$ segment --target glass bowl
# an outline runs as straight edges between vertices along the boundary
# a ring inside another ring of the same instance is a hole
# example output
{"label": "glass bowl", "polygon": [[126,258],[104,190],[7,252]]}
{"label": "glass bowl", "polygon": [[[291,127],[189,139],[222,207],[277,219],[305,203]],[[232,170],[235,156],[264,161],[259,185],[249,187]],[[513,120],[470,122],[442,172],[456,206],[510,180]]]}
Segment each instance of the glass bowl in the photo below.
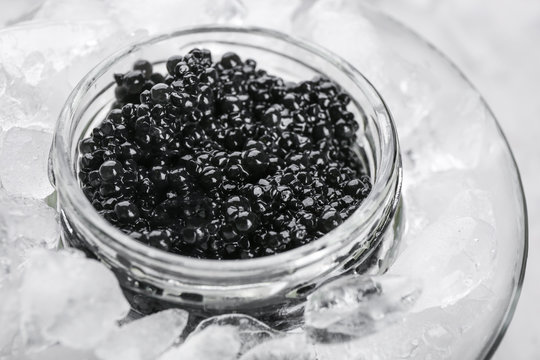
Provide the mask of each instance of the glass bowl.
{"label": "glass bowl", "polygon": [[[234,21],[235,25],[247,26],[254,25],[277,30],[316,44],[338,55],[367,77],[384,99],[395,120],[403,159],[403,176],[402,203],[405,227],[396,261],[389,273],[414,276],[423,279],[423,293],[416,307],[403,316],[398,322],[364,338],[330,347],[327,358],[321,355],[319,359],[379,358],[486,359],[493,355],[512,318],[523,281],[527,251],[527,214],[519,173],[509,147],[494,115],[479,93],[456,66],[432,45],[393,19],[357,1],[327,0],[294,2],[282,0],[244,0],[242,10],[232,18],[219,18],[223,22]],[[171,22],[161,18],[148,29],[153,31],[218,21],[215,17],[203,11],[190,10],[191,0],[178,0],[178,6],[185,7],[181,21],[175,16]],[[121,22],[127,31],[146,26],[128,20]],[[134,5],[133,12],[141,11]]]}

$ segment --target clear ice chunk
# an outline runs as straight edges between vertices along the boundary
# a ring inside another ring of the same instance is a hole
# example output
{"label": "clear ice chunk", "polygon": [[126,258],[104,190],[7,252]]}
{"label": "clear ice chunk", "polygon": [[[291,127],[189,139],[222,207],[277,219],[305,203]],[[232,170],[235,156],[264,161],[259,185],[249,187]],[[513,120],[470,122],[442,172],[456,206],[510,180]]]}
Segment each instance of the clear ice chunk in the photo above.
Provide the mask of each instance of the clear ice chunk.
{"label": "clear ice chunk", "polygon": [[20,356],[14,358],[13,360],[98,360],[98,358],[94,355],[92,351],[88,350],[79,350],[57,345],[48,348],[42,351],[36,352],[30,352]]}
{"label": "clear ice chunk", "polygon": [[468,189],[456,194],[450,202],[442,215],[443,218],[452,219],[463,217],[468,217],[480,220],[491,226],[495,226],[495,217],[493,209],[493,199],[489,192],[473,188]]}
{"label": "clear ice chunk", "polygon": [[14,1],[4,0],[0,0],[0,7],[2,10],[0,13],[0,28],[10,25],[17,24],[17,23],[31,19],[35,13],[43,4],[46,0],[24,0]]}
{"label": "clear ice chunk", "polygon": [[0,359],[14,352],[17,348],[20,342],[20,331],[19,327],[20,321],[20,295],[18,291],[18,287],[16,283],[2,284],[0,282],[0,324],[2,324],[0,327]]}
{"label": "clear ice chunk", "polygon": [[[246,25],[260,26],[262,23],[267,28],[275,29],[279,31],[287,33],[292,30],[292,23],[291,18],[295,18],[295,13],[301,3],[305,3],[307,1],[296,1],[278,0],[270,1],[248,0],[241,0],[249,10],[247,12],[244,20]],[[279,16],[267,16],[273,13],[275,9],[279,9]]]}
{"label": "clear ice chunk", "polygon": [[76,349],[90,349],[109,336],[116,327],[116,322],[127,314],[130,307],[125,299],[114,275],[100,262],[86,258],[79,252],[65,250],[56,252],[37,249],[32,251],[25,269],[21,289],[22,327],[25,344],[36,347],[56,343]]}
{"label": "clear ice chunk", "polygon": [[474,346],[465,346],[464,341],[478,341],[478,338],[471,334],[471,326],[481,318],[481,314],[490,311],[486,306],[486,301],[476,301],[464,300],[445,308],[438,307],[426,309],[417,313],[409,312],[402,322],[387,327],[371,335],[353,341],[347,344],[317,344],[316,349],[319,360],[348,359],[371,359],[384,360],[407,359],[466,359],[472,358],[476,356],[466,351]]}
{"label": "clear ice chunk", "polygon": [[189,315],[187,312],[179,309],[168,309],[142,318],[126,324],[110,334],[104,342],[99,345],[95,351],[96,355],[103,360],[151,360],[155,359],[171,346],[181,335],[187,323]]}
{"label": "clear ice chunk", "polygon": [[[111,10],[110,14],[114,19],[118,19],[125,29],[131,31],[144,29],[151,34],[173,30],[177,30],[180,24],[184,27],[200,25],[202,23],[225,23],[232,21],[238,24],[241,20],[243,11],[241,1],[235,0],[210,0],[188,1],[171,2],[167,0],[156,0],[150,3],[143,0],[121,0],[111,3]],[[168,11],[155,12],[155,8],[167,8]],[[149,19],[145,14],[150,13],[156,14]]]}
{"label": "clear ice chunk", "polygon": [[[0,191],[0,212],[2,221],[0,221],[0,230],[6,235],[0,239],[0,244],[5,243],[9,243],[13,246],[23,246],[27,248],[38,246],[52,249],[57,246],[59,238],[59,226],[57,222],[57,212],[42,201],[18,197],[12,197]],[[17,241],[19,245],[14,245]]]}
{"label": "clear ice chunk", "polygon": [[411,176],[404,178],[404,203],[406,210],[407,232],[406,236],[415,236],[422,232],[430,224],[445,219],[455,219],[461,217],[470,217],[479,219],[491,225],[495,224],[492,198],[488,191],[480,190],[478,185],[468,172],[461,170],[450,170],[433,173],[426,178]]}
{"label": "clear ice chunk", "polygon": [[401,319],[402,314],[412,307],[421,293],[421,287],[417,281],[409,278],[397,276],[362,276],[352,275],[335,280],[325,285],[308,297],[304,316],[306,330],[311,337],[321,342],[338,342],[368,335],[377,331]]}
{"label": "clear ice chunk", "polygon": [[237,358],[241,348],[240,338],[234,326],[221,326],[211,325],[201,331],[189,336],[183,344],[177,347],[171,349],[161,356],[158,360],[181,360],[186,359],[209,360],[232,360]]}
{"label": "clear ice chunk", "polygon": [[[64,21],[70,21],[74,18],[80,21],[93,21],[97,19],[106,19],[111,22],[105,26],[124,32],[144,31],[145,33],[154,34],[177,30],[182,27],[186,27],[212,23],[225,24],[241,24],[243,19],[244,7],[241,0],[214,0],[182,1],[156,0],[149,2],[142,0],[120,0],[104,3],[100,1],[93,1],[77,2],[66,0],[58,0],[45,3],[47,4],[35,15],[39,18],[53,19]],[[167,9],[167,11],[155,11],[155,9]],[[153,16],[147,17],[150,12]]]}
{"label": "clear ice chunk", "polygon": [[10,197],[4,191],[0,191],[0,286],[5,283],[18,276],[27,254],[30,249],[37,247],[42,247],[50,249],[56,248],[59,238],[59,228],[56,218],[56,211],[49,207],[42,201],[17,197]]}
{"label": "clear ice chunk", "polygon": [[[22,36],[21,33],[25,34],[23,30],[11,30],[5,32],[10,36],[0,36],[0,87],[0,126],[5,130],[14,127],[28,128],[30,127],[51,130],[62,105],[72,89],[57,71],[51,63],[50,55],[46,60],[44,54],[35,50],[39,45],[34,45],[35,40],[27,41],[30,36]],[[27,51],[20,51],[26,46],[28,47]],[[26,45],[21,48],[19,41]]]}
{"label": "clear ice chunk", "polygon": [[[364,71],[365,66],[370,69],[379,69],[384,65],[384,60],[380,55],[383,50],[379,44],[383,43],[379,38],[376,28],[371,23],[362,10],[363,6],[362,2],[333,0],[327,1],[315,1],[307,0],[300,2],[293,2],[285,0],[283,6],[288,7],[295,6],[291,18],[291,32],[297,37],[304,38],[328,49]],[[351,42],[362,45],[362,51],[359,51],[357,46],[351,46]],[[272,23],[277,20],[272,19],[264,22]],[[267,2],[269,6],[276,6],[271,2]],[[262,15],[262,11],[255,11]],[[360,63],[363,67],[358,67]]]}
{"label": "clear ice chunk", "polygon": [[242,0],[215,0],[207,4],[206,11],[214,20],[215,23],[222,24],[232,24],[241,25],[245,19],[246,13],[246,8],[244,5]]}
{"label": "clear ice chunk", "polygon": [[422,280],[424,287],[423,293],[415,306],[415,310],[436,306],[447,306],[466,296],[484,281],[489,278],[493,271],[496,257],[496,244],[494,227],[485,221],[469,217],[445,219],[433,223],[418,235],[404,239],[404,249],[388,273],[414,277]]}
{"label": "clear ice chunk", "polygon": [[241,356],[239,360],[315,360],[317,359],[314,347],[307,340],[305,334],[293,334],[285,337],[273,339],[265,342],[249,350],[248,352]]}
{"label": "clear ice chunk", "polygon": [[[110,8],[112,4],[94,0],[88,1],[76,2],[68,0],[56,0],[54,1],[46,1],[36,14],[35,17],[37,20],[62,21],[70,20],[71,22],[78,21],[82,22],[87,21],[93,21],[96,19],[106,19]],[[112,27],[115,25],[111,24],[108,26]]]}
{"label": "clear ice chunk", "polygon": [[[135,38],[117,29],[118,25],[112,21],[96,21],[97,16],[77,24],[67,17],[65,22],[45,22],[37,26],[35,24],[16,27],[4,30],[0,38],[0,125],[5,131],[12,127],[30,128],[38,128],[52,131],[61,109],[72,90],[87,72],[101,61]],[[71,12],[69,16],[74,16],[80,9]],[[47,7],[56,2],[47,2]],[[82,2],[71,2],[81,6]],[[81,10],[87,14],[91,12]],[[49,39],[56,39],[52,43]]]}
{"label": "clear ice chunk", "polygon": [[211,326],[230,326],[234,327],[236,332],[240,338],[241,342],[241,348],[240,353],[244,353],[253,347],[263,342],[276,337],[284,335],[280,332],[271,328],[257,319],[246,315],[238,314],[227,314],[209,318],[201,322],[194,331],[193,335]]}
{"label": "clear ice chunk", "polygon": [[2,148],[0,154],[0,178],[2,185],[7,192],[13,195],[19,195],[34,198],[42,199],[51,194],[53,190],[48,178],[48,160],[49,152],[53,136],[51,132],[13,127],[4,134]]}

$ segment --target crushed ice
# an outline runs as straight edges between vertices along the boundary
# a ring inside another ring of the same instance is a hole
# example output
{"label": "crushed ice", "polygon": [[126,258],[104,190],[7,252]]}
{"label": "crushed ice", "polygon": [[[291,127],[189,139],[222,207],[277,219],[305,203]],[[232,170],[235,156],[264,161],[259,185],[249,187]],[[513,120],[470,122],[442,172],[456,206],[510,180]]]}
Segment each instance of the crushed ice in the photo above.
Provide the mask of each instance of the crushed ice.
{"label": "crushed ice", "polygon": [[323,286],[314,293],[308,297],[305,313],[305,328],[312,337],[322,342],[332,342],[348,340],[375,332],[392,323],[401,320],[400,316],[414,305],[421,293],[421,286],[415,279],[387,275],[378,277],[362,276],[353,275],[341,278]]}
{"label": "crushed ice", "polygon": [[[0,27],[27,19],[72,21],[19,27],[0,33],[0,250],[0,358],[33,359],[131,360],[172,359],[230,360],[344,359],[449,358],[453,344],[481,315],[492,292],[482,285],[492,274],[496,259],[495,215],[490,197],[465,175],[479,165],[487,140],[486,113],[482,101],[474,94],[456,94],[451,111],[434,115],[434,103],[426,103],[442,86],[420,75],[421,70],[405,62],[385,63],[373,23],[359,14],[357,5],[340,1],[302,1],[302,12],[292,1],[264,2],[219,1],[220,11],[209,11],[213,1],[167,3],[170,11],[157,13],[138,33],[147,13],[160,4],[123,0],[108,5],[97,0],[89,2],[24,0],[0,15]],[[248,316],[233,314],[206,319],[188,336],[183,336],[189,315],[181,310],[166,310],[119,326],[130,309],[113,274],[103,265],[75,251],[58,250],[59,232],[56,213],[47,203],[52,190],[45,170],[54,121],[70,90],[91,67],[122,46],[140,36],[177,28],[179,22],[186,26],[204,23],[262,24],[283,31],[296,31],[301,37],[313,38],[371,72],[384,96],[404,101],[391,104],[402,138],[406,176],[404,187],[408,228],[399,257],[389,276],[350,276],[325,285],[311,295],[305,309],[305,328],[291,333],[279,332]],[[331,27],[339,20],[371,56],[362,56],[345,38],[338,42],[344,29]],[[435,121],[453,122],[452,137],[436,132]],[[461,137],[459,143],[449,142],[464,124],[472,124],[473,131]],[[276,6],[287,16],[266,16]],[[430,159],[433,167],[421,167],[418,159]],[[393,75],[402,79],[395,87]],[[434,142],[420,143],[431,136]],[[349,14],[343,17],[344,6]]]}

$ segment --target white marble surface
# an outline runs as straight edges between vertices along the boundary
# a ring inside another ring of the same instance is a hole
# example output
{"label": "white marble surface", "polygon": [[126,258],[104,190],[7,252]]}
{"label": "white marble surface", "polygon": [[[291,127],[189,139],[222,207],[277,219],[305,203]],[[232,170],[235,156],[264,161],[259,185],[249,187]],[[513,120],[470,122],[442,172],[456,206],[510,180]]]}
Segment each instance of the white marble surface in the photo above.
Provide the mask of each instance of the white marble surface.
{"label": "white marble surface", "polygon": [[521,173],[527,199],[529,214],[529,253],[526,277],[519,305],[507,333],[494,357],[496,359],[540,359],[540,326],[538,305],[540,301],[540,288],[537,284],[540,277],[540,249],[538,245],[540,234],[540,190],[538,186],[540,178],[540,143],[537,138],[540,134],[540,48],[538,44],[540,33],[540,1],[534,0],[407,0],[403,1],[381,0],[370,0],[374,4],[409,26],[433,43],[454,61],[477,87],[491,106],[501,125],[513,150]]}

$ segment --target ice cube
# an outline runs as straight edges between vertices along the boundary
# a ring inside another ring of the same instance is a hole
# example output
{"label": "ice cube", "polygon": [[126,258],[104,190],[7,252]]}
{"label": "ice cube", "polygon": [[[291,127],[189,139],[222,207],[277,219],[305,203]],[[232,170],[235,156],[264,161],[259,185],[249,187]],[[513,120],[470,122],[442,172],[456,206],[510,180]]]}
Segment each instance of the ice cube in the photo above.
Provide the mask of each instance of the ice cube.
{"label": "ice cube", "polygon": [[240,353],[244,353],[261,342],[284,335],[282,333],[269,327],[265,324],[254,318],[246,315],[238,314],[227,314],[209,318],[201,322],[192,334],[197,333],[211,326],[230,326],[234,327],[236,332],[239,336],[242,344]]}
{"label": "ice cube", "polygon": [[57,345],[38,352],[32,354],[32,352],[15,358],[14,360],[75,360],[73,359],[82,360],[98,360],[95,356],[91,351],[85,350],[77,350]]}
{"label": "ice cube", "polygon": [[[449,170],[429,174],[429,176],[414,176],[417,174],[412,174],[404,179],[403,186],[403,192],[404,204],[406,211],[407,231],[411,234],[417,234],[425,229],[426,226],[438,220],[446,214],[446,217],[457,216],[461,216],[460,211],[467,207],[469,214],[473,210],[483,211],[485,220],[491,215],[485,213],[493,212],[489,204],[476,204],[472,198],[473,194],[466,194],[470,191],[474,191],[477,187],[473,180],[466,171],[460,170]],[[465,201],[460,203],[456,202],[457,199]]]}
{"label": "ice cube", "polygon": [[58,252],[37,249],[32,251],[25,269],[21,290],[23,336],[26,343],[33,347],[37,347],[58,342],[62,345],[78,349],[89,349],[108,337],[115,328],[117,321],[125,316],[130,308],[121,291],[116,278],[104,265],[95,260],[87,259],[79,252],[65,250]]}
{"label": "ice cube", "polygon": [[101,360],[151,360],[155,359],[171,346],[179,337],[182,333],[186,325],[189,316],[187,312],[179,309],[168,309],[142,318],[126,324],[109,335],[105,341],[98,346],[95,352]]}
{"label": "ice cube", "polygon": [[244,5],[242,0],[215,0],[207,3],[206,12],[213,18],[215,23],[222,24],[232,24],[241,25],[243,22],[246,15],[246,8]]}
{"label": "ice cube", "polygon": [[[489,150],[490,143],[487,139],[494,138],[496,130],[481,97],[473,91],[451,92],[438,89],[430,94],[428,103],[422,105],[427,113],[415,127],[405,126],[398,127],[398,132],[403,142],[403,149],[407,153],[412,152],[416,161],[415,165],[408,161],[404,161],[404,168],[409,172],[422,175],[428,175],[433,172],[462,169],[467,170],[480,166]],[[407,119],[404,112],[399,109],[393,108],[394,115],[398,118]],[[446,106],[435,106],[440,102],[444,102]],[[404,132],[408,137],[403,137]]]}
{"label": "ice cube", "polygon": [[248,352],[241,356],[239,360],[313,360],[317,359],[314,347],[307,340],[305,334],[299,333],[280,338],[269,340],[249,350]]}
{"label": "ice cube", "polygon": [[496,257],[496,247],[495,228],[484,221],[470,217],[461,217],[441,220],[433,223],[418,235],[404,238],[405,247],[388,273],[409,276],[422,279],[425,290],[414,308],[420,309],[441,305],[446,306],[453,303],[469,294],[473,289],[489,278],[493,271]]}
{"label": "ice cube", "polygon": [[470,217],[483,221],[491,226],[495,226],[495,220],[492,197],[489,192],[483,190],[472,188],[468,189],[456,194],[442,214],[442,218],[453,219],[451,218]]}
{"label": "ice cube", "polygon": [[88,350],[79,350],[70,348],[58,345],[56,345],[40,351],[36,352],[30,352],[23,355],[17,356],[12,360],[79,360],[98,360],[92,352]]}
{"label": "ice cube", "polygon": [[0,0],[0,7],[2,11],[0,14],[0,28],[1,28],[7,25],[11,25],[27,20],[31,19],[36,11],[41,7],[45,0],[22,0],[13,2],[8,0]]}
{"label": "ice cube", "polygon": [[[243,11],[243,7],[240,1],[234,0],[219,0],[183,1],[171,2],[167,0],[156,0],[151,3],[141,0],[120,0],[110,4],[110,9],[109,16],[113,19],[117,20],[126,31],[144,30],[151,34],[161,33],[176,30],[180,27],[186,27],[199,25],[205,23],[226,23],[233,22],[237,24],[241,22]],[[156,8],[168,9],[164,11],[155,12]],[[145,15],[152,12],[155,16],[149,17]]]}
{"label": "ice cube", "polygon": [[13,197],[8,195],[4,192],[0,192],[0,212],[2,221],[0,221],[0,229],[5,235],[0,239],[0,243],[9,243],[13,245],[16,241],[25,248],[40,246],[45,248],[52,249],[56,247],[59,239],[59,228],[56,211],[44,203],[43,201],[18,197]]}
{"label": "ice cube", "polygon": [[0,359],[16,351],[20,343],[20,330],[19,326],[20,322],[20,295],[18,291],[18,287],[16,282],[13,282],[0,286],[0,324],[3,324],[0,327]]}
{"label": "ice cube", "polygon": [[[69,22],[54,22],[44,23],[39,26],[32,24],[6,29],[0,35],[0,94],[0,125],[5,131],[11,127],[38,127],[42,129],[52,130],[62,107],[73,88],[89,70],[135,37],[118,31],[118,25],[113,21],[98,21],[92,20],[79,23]],[[76,12],[71,12],[71,17]]]}
{"label": "ice cube", "polygon": [[211,325],[201,331],[189,336],[183,344],[168,351],[159,358],[161,360],[179,360],[186,359],[209,360],[229,360],[236,359],[241,347],[240,338],[234,326],[223,326]]}
{"label": "ice cube", "polygon": [[[385,333],[375,335],[369,342],[372,345],[379,344],[373,347],[363,343],[365,349],[371,347],[367,354],[376,353],[377,349],[388,348],[387,359],[395,359],[405,349],[410,350],[411,358],[450,359],[460,359],[475,358],[476,342],[479,337],[474,335],[475,327],[485,323],[487,328],[493,329],[494,325],[483,316],[491,311],[487,299],[481,300],[463,299],[458,302],[445,308],[437,307],[427,309],[417,313],[411,313],[402,326],[395,326]],[[391,347],[386,346],[393,339],[395,346]],[[470,341],[473,343],[468,345],[464,344]],[[415,346],[411,347],[413,341]]]}
{"label": "ice cube", "polygon": [[[245,20],[245,24],[249,25],[258,26],[262,24],[266,27],[287,33],[291,31],[292,27],[292,19],[295,15],[295,11],[306,1],[299,2],[283,0],[266,1],[250,0],[242,0],[247,9]],[[279,16],[267,16],[273,13],[275,9],[279,9]]]}
{"label": "ice cube", "polygon": [[18,247],[18,243],[13,244],[7,234],[7,223],[5,218],[0,212],[0,290],[4,284],[10,281],[12,276],[17,273],[17,268],[21,261],[23,251]]}
{"label": "ice cube", "polygon": [[351,275],[336,280],[324,285],[308,297],[304,316],[306,330],[312,338],[322,342],[336,342],[357,337],[361,337],[379,330],[401,319],[403,313],[411,308],[422,292],[418,282],[410,278],[386,275],[375,277]]}
{"label": "ice cube", "polygon": [[[70,90],[58,76],[50,61],[45,59],[44,54],[39,52],[23,39],[19,39],[20,30],[11,30],[0,33],[0,94],[0,126],[6,130],[13,126],[24,127],[34,126],[45,129],[52,129],[61,105],[65,100]],[[25,53],[20,50],[25,46],[29,47]],[[54,116],[50,110],[54,106],[55,110]],[[57,99],[55,106],[50,100]],[[23,46],[21,46],[18,40],[22,40]]]}
{"label": "ice cube", "polygon": [[68,0],[57,0],[53,1],[46,1],[35,15],[35,19],[40,20],[59,21],[76,21],[80,22],[87,21],[92,21],[96,19],[106,19],[109,15],[110,4],[100,1],[91,0],[89,1],[78,1],[76,2]]}
{"label": "ice cube", "polygon": [[[95,20],[82,22],[52,22],[38,25],[32,24],[5,30],[0,36],[0,58],[2,66],[7,70],[8,74],[23,83],[34,86],[41,85],[62,72],[72,73],[72,69],[77,71],[81,77],[90,70],[89,66],[95,65],[123,45],[126,40],[126,34],[119,32],[117,23],[106,20]],[[73,9],[81,8],[84,4],[79,2]],[[28,65],[34,70],[27,74]],[[65,6],[61,1],[55,2],[61,6]],[[54,38],[58,41],[50,42],[50,38]],[[65,36],[68,31],[70,36]]]}
{"label": "ice cube", "polygon": [[[4,243],[0,243],[0,288],[19,274],[20,265],[24,259],[24,253],[21,249],[16,246],[14,247],[10,244]],[[5,236],[5,233],[1,233],[0,236]]]}
{"label": "ice cube", "polygon": [[[15,126],[24,126],[48,123],[51,130],[54,122],[51,118],[41,107],[43,101],[38,91],[30,88],[23,90],[21,94],[14,94],[20,86],[9,87],[8,94],[0,96],[0,125],[5,129]],[[38,117],[41,112],[42,118]],[[2,70],[0,66],[0,73]]]}
{"label": "ice cube", "polygon": [[56,219],[56,211],[49,207],[41,201],[37,200],[8,196],[4,191],[0,191],[0,286],[14,277],[17,277],[20,271],[21,265],[24,261],[29,249],[36,247],[42,247],[51,249],[57,246],[59,238],[59,228]]}
{"label": "ice cube", "polygon": [[469,169],[477,167],[484,159],[485,154],[489,153],[491,142],[487,140],[498,137],[498,131],[484,101],[476,90],[470,90],[455,92],[448,94],[442,93],[439,98],[452,105],[444,108],[437,107],[432,111],[430,140],[435,142],[440,153],[445,154],[451,154],[452,163],[459,169]]}
{"label": "ice cube", "polygon": [[[297,2],[283,1],[287,7],[295,6],[293,11],[291,28],[294,35],[311,41],[330,50],[356,66],[360,69],[378,67],[383,63],[380,58],[381,48],[377,32],[366,15],[361,2],[353,1],[329,0],[331,1],[302,1],[301,5]],[[268,2],[268,6],[275,6],[272,2]],[[361,46],[355,46],[350,44],[361,44]]]}
{"label": "ice cube", "polygon": [[0,97],[2,97],[6,92],[8,84],[8,80],[6,72],[3,68],[4,67],[0,67]]}
{"label": "ice cube", "polygon": [[[488,321],[483,325],[486,319],[484,315],[492,313],[493,309],[487,306],[488,300],[484,297],[489,293],[483,293],[484,299],[480,300],[463,299],[456,303],[445,308],[437,307],[425,309],[420,312],[408,312],[401,322],[393,324],[367,336],[346,343],[332,344],[314,344],[318,360],[351,359],[371,359],[384,360],[407,359],[464,359],[475,358],[475,345],[465,343],[470,342],[477,342],[478,337],[474,337],[475,325],[481,324],[488,329],[492,326],[496,326]],[[475,297],[483,292],[477,292]]]}
{"label": "ice cube", "polygon": [[[445,339],[435,340],[440,348],[428,344],[423,336],[425,332],[430,330],[436,322],[446,320],[448,316],[444,316],[441,310],[434,309],[430,309],[429,313],[419,315],[417,314],[410,314],[403,322],[389,326],[365,337],[347,343],[337,344],[315,344],[317,360],[350,359],[371,359],[384,360],[407,359],[448,359],[448,350],[444,346]],[[447,338],[450,342],[454,338]]]}
{"label": "ice cube", "polygon": [[453,342],[455,335],[446,327],[441,324],[433,324],[426,327],[423,334],[423,339],[425,343],[430,345],[437,349],[443,350],[447,350]]}
{"label": "ice cube", "polygon": [[[80,21],[95,21],[95,19],[106,19],[111,22],[107,27],[116,26],[116,31],[133,32],[140,30],[153,34],[176,30],[180,28],[204,24],[241,24],[245,13],[245,8],[241,0],[215,0],[183,1],[155,0],[150,3],[143,0],[119,0],[109,3],[104,3],[100,1],[93,1],[77,2],[66,0],[48,1],[35,16],[40,19],[70,21],[74,19]],[[155,11],[155,9],[167,9],[167,11]],[[151,18],[145,15],[152,12]]]}
{"label": "ice cube", "polygon": [[10,194],[42,199],[52,193],[53,189],[48,178],[48,157],[53,135],[49,132],[15,127],[10,129],[5,133],[2,148],[0,154],[0,178],[2,185]]}

